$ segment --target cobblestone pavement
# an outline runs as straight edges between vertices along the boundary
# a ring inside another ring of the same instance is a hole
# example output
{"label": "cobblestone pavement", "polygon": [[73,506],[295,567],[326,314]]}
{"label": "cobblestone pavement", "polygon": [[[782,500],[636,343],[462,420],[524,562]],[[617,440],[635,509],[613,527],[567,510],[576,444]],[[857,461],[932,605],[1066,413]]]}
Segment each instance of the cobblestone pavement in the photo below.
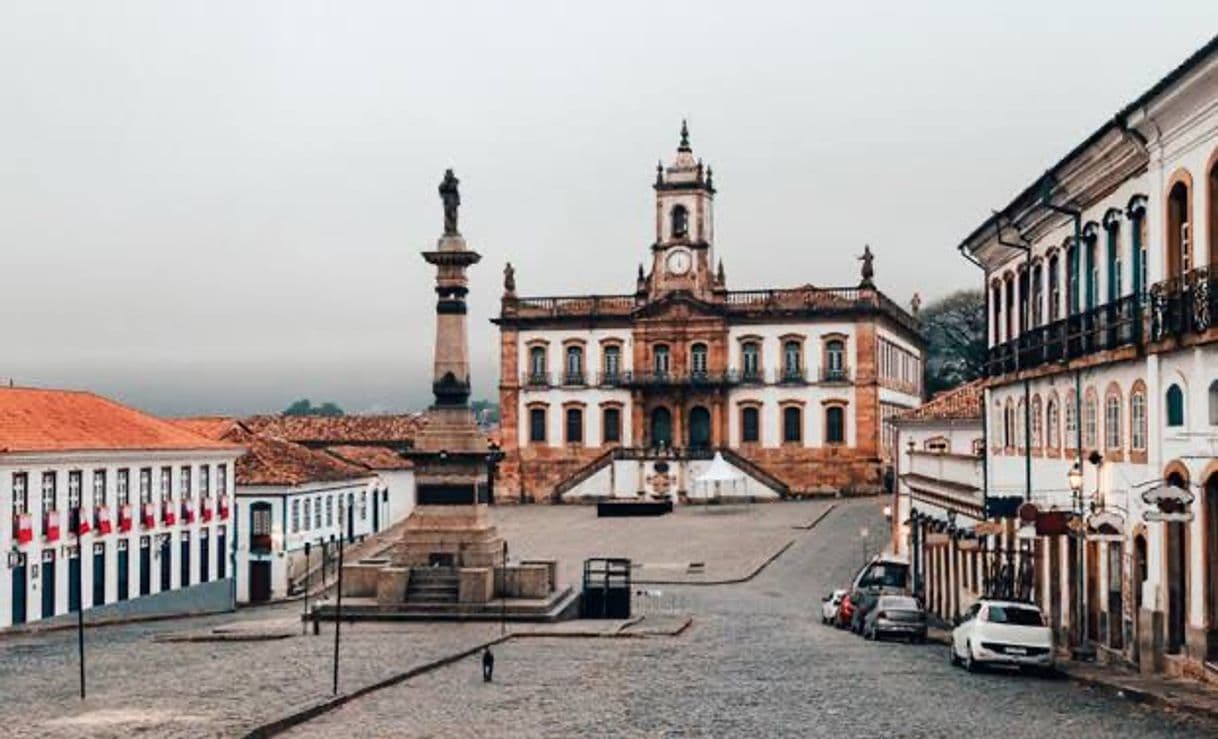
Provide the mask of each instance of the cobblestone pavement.
{"label": "cobblestone pavement", "polygon": [[845,503],[756,579],[746,584],[704,588],[669,588],[695,616],[695,625],[681,637],[642,639],[521,639],[497,647],[496,682],[483,684],[474,658],[361,698],[291,732],[296,737],[329,737],[356,730],[365,736],[842,736],[855,736],[1150,737],[1216,736],[1218,726],[1198,719],[1151,710],[1065,681],[998,672],[973,675],[949,666],[944,646],[873,643],[821,625],[816,611],[820,595],[849,579],[863,558],[859,529],[870,528],[872,552],[883,544],[884,527],[875,500]]}
{"label": "cobblestone pavement", "polygon": [[[635,562],[635,577],[650,580],[710,581],[740,578],[750,574],[781,547],[805,532],[793,528],[807,525],[834,503],[828,500],[747,505],[703,506],[678,506],[672,514],[659,517],[619,518],[597,518],[595,505],[552,506],[506,506],[493,509],[494,520],[509,545],[511,558],[556,559],[560,562],[559,580],[567,584],[578,584],[582,576],[582,559],[593,556],[625,557]],[[703,563],[703,572],[691,575],[687,572],[689,563]]]}

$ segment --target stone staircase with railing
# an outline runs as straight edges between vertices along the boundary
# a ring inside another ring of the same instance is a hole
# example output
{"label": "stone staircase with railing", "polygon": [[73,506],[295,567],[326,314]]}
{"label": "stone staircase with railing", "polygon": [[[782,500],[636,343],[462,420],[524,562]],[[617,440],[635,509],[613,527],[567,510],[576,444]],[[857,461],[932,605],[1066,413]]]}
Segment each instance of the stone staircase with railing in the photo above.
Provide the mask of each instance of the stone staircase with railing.
{"label": "stone staircase with railing", "polygon": [[459,599],[459,576],[455,568],[447,567],[417,567],[411,569],[406,595],[406,603],[414,605],[441,604],[456,604]]}

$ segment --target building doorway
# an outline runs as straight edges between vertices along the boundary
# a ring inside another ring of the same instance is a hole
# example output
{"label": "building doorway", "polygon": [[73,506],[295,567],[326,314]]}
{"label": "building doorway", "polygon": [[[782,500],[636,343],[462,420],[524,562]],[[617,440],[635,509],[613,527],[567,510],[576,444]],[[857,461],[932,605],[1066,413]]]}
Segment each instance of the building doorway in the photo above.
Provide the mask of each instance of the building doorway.
{"label": "building doorway", "polygon": [[655,448],[672,446],[672,418],[671,413],[665,406],[659,406],[652,410],[650,428],[651,432],[650,437],[651,446]]}
{"label": "building doorway", "polygon": [[1055,536],[1048,539],[1049,555],[1049,566],[1048,570],[1049,576],[1049,601],[1050,621],[1060,643],[1064,643],[1061,639],[1063,628],[1063,623],[1061,603],[1061,554],[1060,539]]}
{"label": "building doorway", "polygon": [[1134,538],[1133,579],[1133,616],[1134,620],[1131,643],[1134,661],[1140,661],[1140,644],[1139,627],[1143,602],[1143,587],[1148,575],[1148,554],[1147,541],[1144,534],[1139,534]]}
{"label": "building doorway", "polygon": [[271,594],[271,561],[251,561],[249,575],[250,591],[249,596],[251,602],[265,602],[270,600]]}
{"label": "building doorway", "polygon": [[[1165,525],[1166,530],[1168,610],[1167,617],[1167,653],[1176,654],[1181,652],[1185,643],[1187,603],[1188,561],[1187,531],[1183,522],[1170,522]],[[1187,489],[1187,483],[1177,471],[1167,477],[1167,483],[1180,488]]]}
{"label": "building doorway", "polygon": [[11,594],[12,610],[12,621],[13,625],[26,623],[27,617],[27,555],[22,552],[18,552],[15,557],[16,565],[12,570]]}
{"label": "building doorway", "polygon": [[711,421],[709,412],[705,407],[697,406],[689,411],[689,448],[694,449],[709,449],[711,445]]}
{"label": "building doorway", "polygon": [[1218,473],[1214,473],[1205,483],[1204,517],[1205,555],[1203,559],[1205,570],[1207,627],[1209,631],[1207,642],[1207,660],[1212,661],[1218,660],[1218,562],[1214,561],[1218,558]]}
{"label": "building doorway", "polygon": [[1122,542],[1108,542],[1107,547],[1107,566],[1108,582],[1107,615],[1108,643],[1111,648],[1118,650],[1123,649],[1125,641],[1125,633],[1124,604],[1122,586],[1124,579],[1124,548]]}
{"label": "building doorway", "polygon": [[46,550],[42,552],[41,573],[41,618],[49,618],[55,616],[56,594],[56,563],[54,550]]}
{"label": "building doorway", "polygon": [[1101,585],[1099,573],[1099,543],[1095,541],[1086,542],[1086,554],[1087,560],[1085,569],[1087,580],[1087,611],[1088,615],[1087,628],[1087,639],[1094,643],[1100,641]]}

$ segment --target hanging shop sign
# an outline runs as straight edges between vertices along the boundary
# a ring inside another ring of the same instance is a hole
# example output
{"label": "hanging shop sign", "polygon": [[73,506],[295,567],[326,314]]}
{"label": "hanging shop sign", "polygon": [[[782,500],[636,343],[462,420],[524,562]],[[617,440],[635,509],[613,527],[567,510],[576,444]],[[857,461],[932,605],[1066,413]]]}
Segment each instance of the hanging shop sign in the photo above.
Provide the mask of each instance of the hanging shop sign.
{"label": "hanging shop sign", "polygon": [[949,535],[945,533],[931,533],[926,535],[925,542],[926,546],[943,546],[948,544],[950,539]]}
{"label": "hanging shop sign", "polygon": [[957,548],[961,551],[977,551],[980,547],[980,542],[976,539],[961,539],[957,544]]}
{"label": "hanging shop sign", "polygon": [[973,525],[973,532],[978,535],[996,535],[1001,534],[1004,530],[1004,524],[999,521],[983,521]]}
{"label": "hanging shop sign", "polygon": [[1165,482],[1151,488],[1142,494],[1143,502],[1152,507],[1143,514],[1144,520],[1148,522],[1189,522],[1193,520],[1193,514],[1190,508],[1195,496],[1188,490]]}

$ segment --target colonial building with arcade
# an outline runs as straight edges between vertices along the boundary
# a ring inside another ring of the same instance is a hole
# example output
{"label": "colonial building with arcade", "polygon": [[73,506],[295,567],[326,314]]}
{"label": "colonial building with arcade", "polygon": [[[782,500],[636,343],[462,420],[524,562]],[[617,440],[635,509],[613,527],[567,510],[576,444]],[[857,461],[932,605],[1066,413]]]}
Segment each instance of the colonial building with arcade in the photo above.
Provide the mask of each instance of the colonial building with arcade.
{"label": "colonial building with arcade", "polygon": [[694,155],[684,124],[675,158],[668,166],[657,165],[655,184],[655,231],[646,266],[640,264],[632,293],[531,298],[517,294],[515,273],[507,265],[500,314],[494,321],[501,331],[501,433],[504,453],[500,497],[553,502],[582,498],[684,495],[717,451],[739,474],[748,497],[880,490],[885,477],[884,418],[921,403],[922,348],[916,318],[876,289],[871,249],[864,250],[861,282],[843,287],[802,286],[780,289],[730,290],[715,242],[713,172]]}

